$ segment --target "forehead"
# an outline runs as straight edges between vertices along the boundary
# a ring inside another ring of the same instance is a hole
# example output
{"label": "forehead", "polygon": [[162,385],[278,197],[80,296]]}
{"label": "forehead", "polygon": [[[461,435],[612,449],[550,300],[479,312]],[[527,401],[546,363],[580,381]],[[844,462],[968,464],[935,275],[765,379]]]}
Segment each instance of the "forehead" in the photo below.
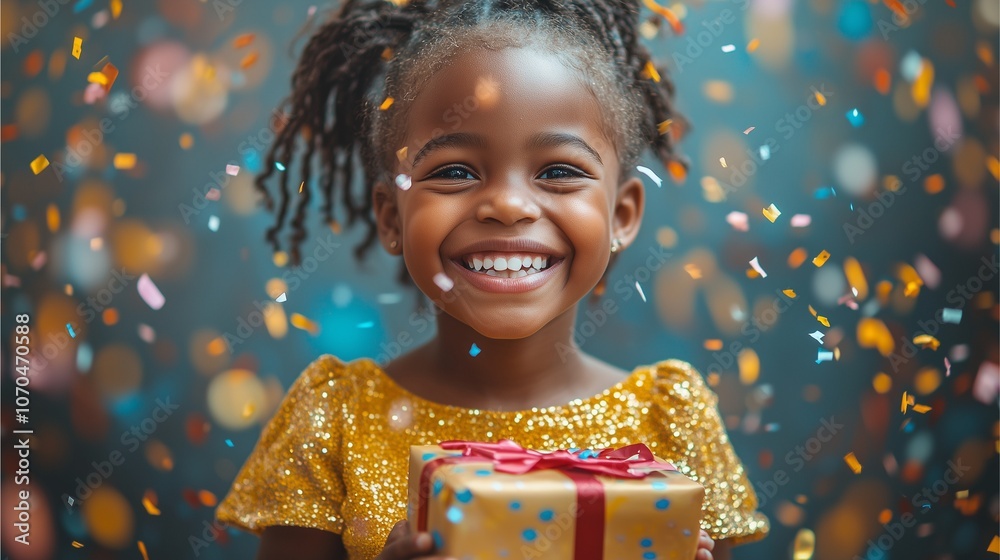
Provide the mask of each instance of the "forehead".
{"label": "forehead", "polygon": [[600,105],[590,89],[584,84],[582,75],[555,56],[532,48],[509,48],[497,51],[475,49],[459,54],[447,65],[432,76],[412,104],[406,126],[405,144],[415,151],[434,136],[458,131],[482,134],[491,150],[522,145],[532,136],[541,131],[576,133],[603,155],[613,153],[612,139],[605,135]]}

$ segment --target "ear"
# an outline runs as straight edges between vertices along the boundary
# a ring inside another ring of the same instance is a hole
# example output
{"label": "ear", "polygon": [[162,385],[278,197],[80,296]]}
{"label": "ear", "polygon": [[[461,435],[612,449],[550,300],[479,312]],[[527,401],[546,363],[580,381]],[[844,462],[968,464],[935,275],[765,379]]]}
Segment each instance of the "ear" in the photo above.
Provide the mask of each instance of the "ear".
{"label": "ear", "polygon": [[643,215],[645,200],[644,185],[641,179],[636,177],[631,177],[618,187],[613,214],[612,235],[620,239],[622,244],[622,248],[629,246],[638,235]]}
{"label": "ear", "polygon": [[[402,255],[402,247],[401,230],[399,223],[398,209],[395,198],[395,192],[385,183],[380,181],[375,183],[372,193],[376,227],[380,241],[387,252],[393,255]],[[396,246],[391,245],[395,240]]]}

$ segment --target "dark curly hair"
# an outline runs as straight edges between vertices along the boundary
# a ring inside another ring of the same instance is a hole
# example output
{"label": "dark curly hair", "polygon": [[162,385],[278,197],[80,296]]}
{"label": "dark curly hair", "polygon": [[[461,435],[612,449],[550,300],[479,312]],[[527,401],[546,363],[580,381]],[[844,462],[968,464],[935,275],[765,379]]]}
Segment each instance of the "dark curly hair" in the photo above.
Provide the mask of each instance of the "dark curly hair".
{"label": "dark curly hair", "polygon": [[[621,0],[435,0],[348,1],[308,39],[292,78],[292,93],[280,105],[288,117],[268,152],[266,166],[255,182],[268,210],[273,210],[275,202],[265,185],[280,163],[290,171],[298,142],[305,144],[299,168],[301,188],[290,185],[289,173],[281,173],[276,222],[265,234],[274,251],[281,251],[278,235],[284,227],[293,195],[298,195],[290,239],[290,259],[293,267],[301,263],[300,245],[307,236],[304,218],[311,199],[312,159],[318,156],[321,173],[318,181],[324,197],[322,209],[326,223],[339,234],[340,224],[334,217],[334,200],[338,193],[350,228],[360,217],[367,225],[367,234],[353,252],[360,265],[377,236],[372,199],[373,186],[380,180],[392,184],[391,175],[410,105],[427,80],[457,53],[474,46],[493,50],[537,44],[579,72],[604,109],[604,128],[614,140],[624,178],[648,147],[674,176],[685,174],[689,163],[673,149],[687,123],[673,110],[674,87],[665,70],[656,64],[638,38],[639,3]],[[356,160],[360,159],[364,181],[360,191],[353,182]],[[603,294],[607,274],[619,253],[614,253],[593,297]],[[397,278],[402,285],[415,286],[403,263]],[[380,107],[389,96],[394,101],[387,111]],[[650,22],[657,26],[661,20],[654,15]]]}

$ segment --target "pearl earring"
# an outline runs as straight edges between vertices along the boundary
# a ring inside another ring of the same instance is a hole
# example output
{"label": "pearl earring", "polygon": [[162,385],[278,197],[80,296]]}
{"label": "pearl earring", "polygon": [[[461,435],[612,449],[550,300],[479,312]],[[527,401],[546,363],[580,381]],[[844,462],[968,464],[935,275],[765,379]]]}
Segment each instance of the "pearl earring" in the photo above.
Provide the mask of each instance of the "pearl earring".
{"label": "pearl earring", "polygon": [[610,250],[613,254],[619,250],[621,242],[619,238],[616,237],[612,239],[612,244]]}

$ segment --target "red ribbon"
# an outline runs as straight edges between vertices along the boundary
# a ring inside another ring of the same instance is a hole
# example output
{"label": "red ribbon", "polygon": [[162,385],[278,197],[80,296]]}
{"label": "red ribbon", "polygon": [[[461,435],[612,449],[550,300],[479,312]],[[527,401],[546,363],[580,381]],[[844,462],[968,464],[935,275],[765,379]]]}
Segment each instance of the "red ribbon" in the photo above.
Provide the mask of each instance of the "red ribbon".
{"label": "red ribbon", "polygon": [[604,486],[594,475],[601,475],[621,478],[640,479],[662,470],[677,470],[672,464],[655,460],[651,451],[643,442],[616,449],[602,449],[596,456],[584,455],[585,451],[572,452],[565,450],[544,453],[524,448],[509,439],[493,443],[453,440],[440,443],[440,447],[447,450],[460,450],[462,454],[442,457],[429,461],[422,470],[419,486],[417,531],[425,531],[427,527],[427,500],[432,472],[444,464],[488,460],[493,463],[495,471],[511,474],[521,474],[542,469],[557,469],[574,482],[577,494],[578,518],[575,532],[574,555],[576,560],[600,559],[603,555],[604,523]]}

